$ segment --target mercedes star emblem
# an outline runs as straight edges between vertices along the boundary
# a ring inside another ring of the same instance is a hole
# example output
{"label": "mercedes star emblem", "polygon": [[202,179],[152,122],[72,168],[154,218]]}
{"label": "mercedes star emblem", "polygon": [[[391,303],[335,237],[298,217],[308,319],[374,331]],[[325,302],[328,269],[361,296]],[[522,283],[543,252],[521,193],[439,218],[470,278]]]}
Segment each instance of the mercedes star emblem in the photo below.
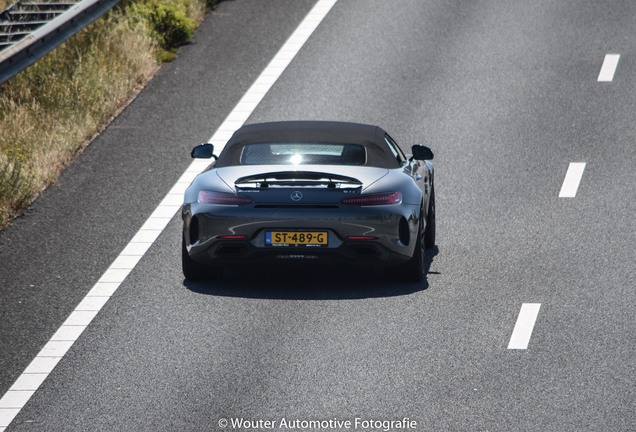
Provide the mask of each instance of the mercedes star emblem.
{"label": "mercedes star emblem", "polygon": [[298,191],[294,191],[290,196],[293,201],[300,201],[303,197],[302,193]]}

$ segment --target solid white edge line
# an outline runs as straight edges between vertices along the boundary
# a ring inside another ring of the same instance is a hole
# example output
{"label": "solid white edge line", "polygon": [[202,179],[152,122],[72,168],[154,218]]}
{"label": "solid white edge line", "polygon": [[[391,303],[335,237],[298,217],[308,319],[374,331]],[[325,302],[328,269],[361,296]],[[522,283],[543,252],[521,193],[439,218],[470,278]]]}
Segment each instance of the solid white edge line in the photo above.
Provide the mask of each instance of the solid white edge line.
{"label": "solid white edge line", "polygon": [[524,303],[521,307],[517,320],[508,345],[508,349],[527,349],[537,318],[541,304],[539,303]]}
{"label": "solid white edge line", "polygon": [[[165,228],[181,206],[184,192],[196,175],[209,165],[209,160],[194,160],[173,186],[133,238],[45,346],[0,400],[0,432],[4,431],[13,420],[57,364],[113,294]],[[303,20],[212,136],[209,141],[220,143],[214,150],[218,155],[235,130],[241,127],[337,1],[338,0],[319,0]]]}
{"label": "solid white edge line", "polygon": [[620,58],[620,54],[606,54],[600,71],[598,77],[597,82],[612,82],[614,77],[615,72]]}
{"label": "solid white edge line", "polygon": [[572,198],[576,196],[583,174],[586,164],[587,163],[581,162],[573,162],[569,164],[561,189],[559,193],[559,197]]}

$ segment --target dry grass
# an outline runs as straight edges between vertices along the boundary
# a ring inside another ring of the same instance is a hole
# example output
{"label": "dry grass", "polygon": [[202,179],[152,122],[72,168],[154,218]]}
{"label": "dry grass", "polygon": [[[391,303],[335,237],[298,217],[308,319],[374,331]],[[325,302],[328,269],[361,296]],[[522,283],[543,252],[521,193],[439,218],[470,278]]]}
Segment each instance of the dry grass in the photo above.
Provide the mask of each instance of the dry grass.
{"label": "dry grass", "polygon": [[[152,76],[157,70],[157,44],[144,22],[124,16],[121,11],[115,11],[95,22],[48,55],[0,87],[0,227],[4,226],[49,185],[55,182],[63,169]],[[200,22],[205,12],[205,3],[187,1],[188,14]]]}
{"label": "dry grass", "polygon": [[83,30],[70,41],[12,79],[0,88],[0,165],[0,199],[0,227],[45,187],[55,181],[66,164],[71,160],[86,141],[98,131],[99,127],[123,101],[129,98],[132,90],[147,81],[157,68],[153,53],[153,43],[144,30],[130,28],[130,24],[115,13]]}

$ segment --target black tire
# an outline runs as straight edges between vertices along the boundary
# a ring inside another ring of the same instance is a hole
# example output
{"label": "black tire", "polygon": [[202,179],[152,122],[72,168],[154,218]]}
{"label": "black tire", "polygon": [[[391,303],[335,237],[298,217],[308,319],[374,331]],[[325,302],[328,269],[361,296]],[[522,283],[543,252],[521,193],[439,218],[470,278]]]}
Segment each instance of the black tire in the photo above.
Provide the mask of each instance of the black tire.
{"label": "black tire", "polygon": [[195,261],[189,256],[185,243],[185,239],[182,237],[182,269],[184,277],[189,280],[196,281],[200,281],[214,279],[219,279],[222,275],[222,268],[212,267],[206,266]]}
{"label": "black tire", "polygon": [[424,243],[426,250],[435,246],[436,228],[435,203],[435,197],[434,186],[431,189],[431,197],[430,197],[427,215],[426,222],[426,227],[424,235]]}
{"label": "black tire", "polygon": [[417,236],[415,240],[415,249],[411,259],[399,267],[399,275],[400,279],[410,282],[420,282],[424,277],[424,236],[422,219],[420,220]]}

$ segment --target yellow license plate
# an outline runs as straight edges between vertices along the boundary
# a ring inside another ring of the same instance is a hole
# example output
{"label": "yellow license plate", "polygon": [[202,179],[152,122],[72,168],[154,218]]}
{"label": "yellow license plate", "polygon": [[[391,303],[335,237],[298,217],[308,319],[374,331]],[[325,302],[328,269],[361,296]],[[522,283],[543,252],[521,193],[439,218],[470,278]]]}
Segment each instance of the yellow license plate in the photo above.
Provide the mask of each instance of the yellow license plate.
{"label": "yellow license plate", "polygon": [[328,232],[320,231],[266,231],[265,244],[269,246],[314,246],[319,247],[328,245]]}

